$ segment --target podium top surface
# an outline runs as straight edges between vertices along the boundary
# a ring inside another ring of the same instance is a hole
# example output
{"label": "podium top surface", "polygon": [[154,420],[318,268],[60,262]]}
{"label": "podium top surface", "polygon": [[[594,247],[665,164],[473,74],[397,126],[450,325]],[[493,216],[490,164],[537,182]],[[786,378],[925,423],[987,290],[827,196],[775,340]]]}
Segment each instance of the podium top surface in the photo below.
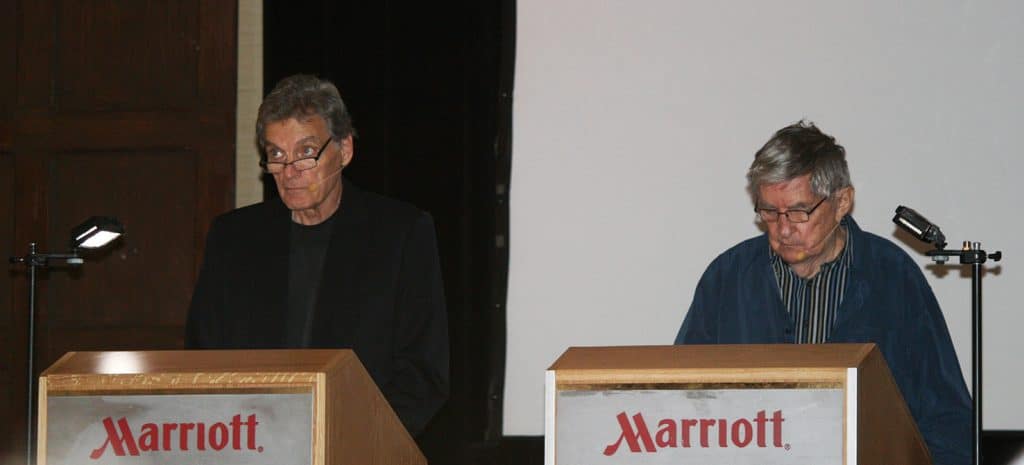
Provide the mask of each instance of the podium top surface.
{"label": "podium top surface", "polygon": [[624,346],[616,347],[570,347],[548,370],[713,370],[797,368],[805,369],[858,367],[872,351],[877,350],[874,344],[745,344],[739,345]]}
{"label": "podium top surface", "polygon": [[90,374],[121,375],[167,373],[205,373],[222,372],[243,373],[272,372],[295,373],[317,373],[327,371],[328,368],[357,357],[349,349],[308,349],[304,350],[214,350],[69,352],[43,372],[41,376],[78,375]]}

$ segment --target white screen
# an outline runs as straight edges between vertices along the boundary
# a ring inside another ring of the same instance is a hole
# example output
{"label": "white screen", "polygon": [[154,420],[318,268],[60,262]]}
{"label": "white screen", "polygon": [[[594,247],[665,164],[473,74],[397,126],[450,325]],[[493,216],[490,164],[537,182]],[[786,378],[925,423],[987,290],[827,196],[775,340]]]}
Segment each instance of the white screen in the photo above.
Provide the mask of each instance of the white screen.
{"label": "white screen", "polygon": [[1024,429],[1024,402],[1018,400],[1022,318],[1013,300],[1024,285],[1024,275],[1013,266],[1022,258],[1012,236],[1022,229],[1022,159],[1017,138],[1024,129],[1024,36],[1024,2],[903,1],[825,2],[818,1],[518,0],[511,198],[510,264],[504,434],[543,435],[544,370],[569,346],[671,344],[688,307],[700,275],[714,256],[758,232],[743,176],[756,150],[779,128],[807,117],[845,146],[856,194],[854,216],[863,228],[899,243],[920,263],[943,308],[969,387],[971,336],[971,278],[954,267],[943,277],[936,276],[928,259],[893,237],[896,227],[891,221],[896,205],[909,205],[941,227],[952,245],[967,239],[1006,253],[1006,262],[984,278],[985,342],[984,421],[987,429]]}

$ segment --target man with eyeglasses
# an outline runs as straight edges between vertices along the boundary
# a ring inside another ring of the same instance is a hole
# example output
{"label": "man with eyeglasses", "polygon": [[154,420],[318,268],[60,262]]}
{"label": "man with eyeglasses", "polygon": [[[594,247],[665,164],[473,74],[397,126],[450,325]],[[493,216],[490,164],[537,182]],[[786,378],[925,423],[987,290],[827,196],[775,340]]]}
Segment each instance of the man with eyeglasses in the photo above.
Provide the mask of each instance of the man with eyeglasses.
{"label": "man with eyeglasses", "polygon": [[261,166],[275,181],[280,198],[232,211],[217,218],[209,230],[205,255],[188,314],[186,341],[187,348],[230,349],[303,348],[352,348],[411,434],[419,433],[448,396],[449,364],[446,311],[433,221],[429,215],[408,204],[363,191],[341,175],[354,156],[352,120],[334,84],[312,76],[298,75],[283,79],[261,103],[256,124],[258,143],[262,152]]}
{"label": "man with eyeglasses", "polygon": [[802,121],[779,130],[756,154],[747,174],[749,192],[765,234],[742,242],[718,256],[709,266],[697,285],[694,298],[677,336],[676,344],[709,344],[873,342],[879,346],[936,464],[971,464],[971,403],[942,312],[918,265],[891,241],[861,230],[850,215],[855,199],[843,148],[811,123]]}

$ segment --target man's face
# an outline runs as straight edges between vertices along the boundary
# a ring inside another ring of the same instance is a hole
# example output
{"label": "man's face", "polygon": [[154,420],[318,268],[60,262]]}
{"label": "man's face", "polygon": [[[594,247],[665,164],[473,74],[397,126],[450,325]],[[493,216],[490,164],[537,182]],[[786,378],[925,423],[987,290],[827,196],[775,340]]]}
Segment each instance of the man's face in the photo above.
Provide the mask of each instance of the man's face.
{"label": "man's face", "polygon": [[[352,140],[350,136],[340,140],[334,140],[326,146],[318,161],[317,166],[309,170],[299,171],[292,165],[286,166],[283,171],[273,174],[281,199],[289,209],[295,211],[315,209],[319,208],[330,194],[340,189],[341,185],[340,169],[350,161],[352,154]],[[292,162],[298,158],[313,155],[325,144],[330,136],[325,120],[318,115],[302,119],[293,118],[267,124],[265,128],[265,150],[268,155],[274,152]]]}
{"label": "man's face", "polygon": [[[776,222],[765,222],[771,248],[789,265],[812,263],[822,258],[822,254],[827,253],[831,244],[829,237],[835,230],[839,222],[849,211],[852,204],[852,187],[843,189],[832,199],[826,199],[812,212],[807,223],[792,223],[785,215],[780,214]],[[813,192],[810,183],[810,175],[805,175],[789,181],[762,186],[759,192],[759,209],[773,209],[783,212],[794,210],[811,210],[823,198]]]}

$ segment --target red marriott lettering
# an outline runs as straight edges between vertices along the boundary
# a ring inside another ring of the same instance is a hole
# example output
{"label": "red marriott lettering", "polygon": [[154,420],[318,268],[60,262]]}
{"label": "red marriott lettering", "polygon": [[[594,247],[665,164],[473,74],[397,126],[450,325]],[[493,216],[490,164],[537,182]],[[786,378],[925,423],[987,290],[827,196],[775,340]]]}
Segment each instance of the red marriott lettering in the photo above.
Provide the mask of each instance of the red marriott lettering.
{"label": "red marriott lettering", "polygon": [[182,451],[205,451],[209,450],[220,451],[229,447],[233,450],[243,450],[242,438],[245,437],[244,449],[262,452],[262,447],[256,446],[256,427],[259,423],[255,414],[250,414],[243,423],[241,415],[234,415],[228,423],[219,422],[208,425],[202,422],[186,423],[145,423],[139,428],[138,440],[124,416],[115,421],[110,417],[106,417],[102,421],[107,436],[104,442],[90,453],[90,459],[96,460],[103,456],[109,445],[115,456],[138,456],[141,452]]}
{"label": "red marriott lettering", "polygon": [[633,414],[632,423],[624,411],[615,416],[622,431],[618,439],[604,448],[604,455],[610,456],[616,453],[624,440],[630,452],[656,452],[660,448],[680,447],[687,448],[733,447],[744,448],[750,446],[784,448],[782,426],[784,420],[782,410],[775,410],[770,419],[762,409],[754,417],[729,420],[724,418],[674,419],[663,419],[657,422],[657,430],[653,438],[642,413]]}

